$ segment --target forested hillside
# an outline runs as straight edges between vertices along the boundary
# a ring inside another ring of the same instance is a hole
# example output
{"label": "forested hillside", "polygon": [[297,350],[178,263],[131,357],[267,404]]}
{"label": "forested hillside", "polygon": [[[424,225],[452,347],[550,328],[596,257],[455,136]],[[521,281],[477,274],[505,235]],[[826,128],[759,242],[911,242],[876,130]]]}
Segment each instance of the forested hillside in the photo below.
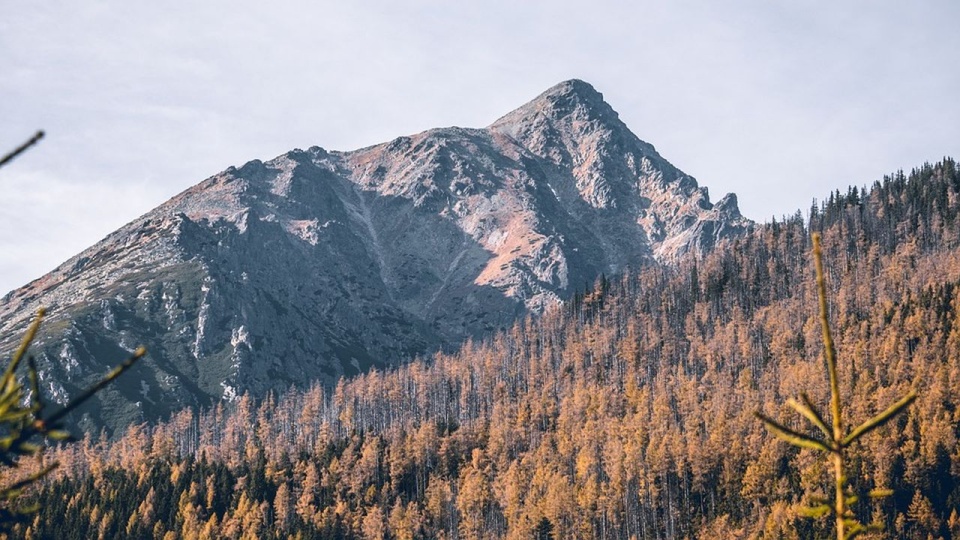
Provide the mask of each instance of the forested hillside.
{"label": "forested hillside", "polygon": [[823,491],[829,471],[812,451],[798,451],[768,434],[752,414],[756,410],[792,423],[783,401],[807,390],[818,404],[828,399],[810,251],[810,232],[823,232],[831,308],[846,403],[845,417],[858,424],[913,387],[921,396],[909,410],[850,450],[850,478],[856,489],[893,488],[897,494],[880,505],[856,504],[863,520],[876,517],[887,525],[883,538],[960,538],[960,451],[957,444],[960,394],[960,180],[955,161],[945,160],[864,188],[835,193],[810,211],[770,223],[698,260],[688,259],[675,268],[653,267],[597,285],[562,308],[523,322],[492,338],[388,372],[374,372],[341,382],[332,392],[318,386],[256,403],[248,397],[202,412],[184,411],[160,426],[137,425],[114,441],[88,439],[53,453],[64,473],[34,496],[46,505],[33,523],[20,531],[27,537],[90,538],[441,538],[809,538],[826,524],[796,518],[791,505]]}

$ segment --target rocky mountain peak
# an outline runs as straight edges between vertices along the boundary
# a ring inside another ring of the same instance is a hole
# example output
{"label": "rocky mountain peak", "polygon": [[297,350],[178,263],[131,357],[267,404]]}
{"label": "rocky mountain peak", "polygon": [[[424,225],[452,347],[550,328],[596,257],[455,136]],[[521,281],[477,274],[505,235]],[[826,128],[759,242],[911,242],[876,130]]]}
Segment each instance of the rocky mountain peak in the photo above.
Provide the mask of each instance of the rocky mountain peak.
{"label": "rocky mountain peak", "polygon": [[531,101],[502,117],[491,125],[490,129],[515,136],[520,133],[548,125],[553,126],[564,125],[569,126],[574,123],[582,123],[607,124],[616,126],[621,125],[618,115],[609,104],[605,102],[601,93],[597,91],[589,84],[581,80],[573,79],[555,85]]}
{"label": "rocky mountain peak", "polygon": [[140,343],[151,351],[139,387],[111,389],[114,417],[100,417],[90,408],[92,426],[155,418],[188,405],[203,405],[248,391],[256,395],[315,380],[332,383],[342,376],[389,365],[508,326],[521,314],[548,310],[598,278],[642,265],[668,263],[690,252],[706,252],[724,239],[742,234],[753,225],[740,214],[733,194],[712,205],[706,190],[631,132],[599,92],[581,80],[562,82],[485,128],[438,128],[354,151],[294,150],[270,160],[254,160],[212,176],[115,232],[44,277],[6,296],[0,304],[0,348],[10,349],[39,305],[51,308],[46,332],[37,342],[37,355],[56,396],[68,394]]}
{"label": "rocky mountain peak", "polygon": [[613,131],[626,130],[617,113],[590,84],[577,79],[570,79],[554,86],[531,101],[507,114],[489,126],[490,131],[503,133],[521,141],[544,137],[565,138],[569,136],[578,137],[600,130],[605,131]]}

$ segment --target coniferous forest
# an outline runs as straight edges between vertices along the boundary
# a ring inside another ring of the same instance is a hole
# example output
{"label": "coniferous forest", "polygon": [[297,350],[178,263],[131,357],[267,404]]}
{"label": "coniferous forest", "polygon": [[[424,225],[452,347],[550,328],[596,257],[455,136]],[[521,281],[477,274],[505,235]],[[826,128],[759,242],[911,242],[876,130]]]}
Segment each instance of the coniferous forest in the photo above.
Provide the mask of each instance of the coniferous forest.
{"label": "coniferous forest", "polygon": [[27,538],[365,538],[369,539],[588,538],[829,538],[829,522],[798,517],[795,508],[814,497],[828,496],[830,467],[812,450],[799,450],[773,437],[754,416],[755,410],[804,431],[783,402],[806,391],[817,404],[828,399],[810,247],[811,232],[822,233],[830,310],[846,407],[843,415],[856,425],[914,388],[920,396],[905,412],[849,449],[849,481],[856,492],[891,488],[895,495],[872,504],[866,496],[852,506],[861,522],[882,521],[886,530],[872,538],[960,539],[960,172],[951,159],[833,194],[807,211],[771,222],[697,260],[688,259],[673,267],[651,267],[597,282],[564,305],[454,353],[440,353],[392,371],[369,373],[328,388],[315,386],[256,401],[247,396],[206,411],[182,411],[160,425],[138,425],[112,437],[89,437],[46,453],[44,459],[61,461],[61,472],[28,496],[44,508],[15,534]]}

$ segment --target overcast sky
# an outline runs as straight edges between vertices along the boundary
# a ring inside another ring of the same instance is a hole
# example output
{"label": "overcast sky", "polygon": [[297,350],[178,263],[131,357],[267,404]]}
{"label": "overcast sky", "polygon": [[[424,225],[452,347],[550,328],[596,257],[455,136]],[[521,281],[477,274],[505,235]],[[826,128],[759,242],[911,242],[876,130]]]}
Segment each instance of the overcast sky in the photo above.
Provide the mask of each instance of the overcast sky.
{"label": "overcast sky", "polygon": [[730,190],[738,194],[743,214],[760,222],[809,207],[811,200],[848,185],[868,185],[889,172],[960,154],[960,2],[950,0],[813,2],[785,0],[624,2],[518,1],[154,2],[53,0],[10,3],[0,18],[0,154],[10,150],[40,128],[48,131],[43,143],[0,171],[0,294],[34,279],[115,229],[212,174],[255,158],[268,159],[295,147],[349,150],[439,126],[482,127],[563,79],[580,78],[593,84],[639,137],[655,145],[663,156],[708,187],[714,201]]}

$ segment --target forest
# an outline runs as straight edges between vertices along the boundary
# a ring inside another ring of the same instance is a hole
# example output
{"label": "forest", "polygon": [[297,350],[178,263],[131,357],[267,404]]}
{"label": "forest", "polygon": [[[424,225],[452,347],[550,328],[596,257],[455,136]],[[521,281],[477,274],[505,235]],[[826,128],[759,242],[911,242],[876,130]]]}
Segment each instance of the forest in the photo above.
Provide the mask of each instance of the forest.
{"label": "forest", "polygon": [[853,506],[861,520],[883,522],[886,530],[872,538],[937,539],[960,538],[960,217],[960,172],[952,159],[893,174],[869,187],[835,192],[803,213],[775,220],[701,258],[689,258],[674,266],[652,266],[598,282],[563,305],[453,353],[439,353],[388,372],[374,371],[327,388],[315,385],[256,401],[249,396],[205,410],[186,410],[157,425],[136,425],[113,437],[93,436],[46,451],[43,459],[60,461],[60,472],[28,495],[43,509],[14,532],[18,537],[200,539],[225,538],[379,539],[584,538],[612,539],[759,538],[794,539],[829,536],[829,522],[798,517],[797,506],[826,493],[830,472],[818,453],[794,448],[773,437],[754,416],[755,410],[801,430],[784,401],[806,391],[817,404],[829,399],[810,251],[812,231],[822,233],[831,313],[847,417],[857,425],[913,388],[920,396],[908,410],[849,449],[849,479],[855,492],[892,488],[894,495],[875,504],[864,501]]}

